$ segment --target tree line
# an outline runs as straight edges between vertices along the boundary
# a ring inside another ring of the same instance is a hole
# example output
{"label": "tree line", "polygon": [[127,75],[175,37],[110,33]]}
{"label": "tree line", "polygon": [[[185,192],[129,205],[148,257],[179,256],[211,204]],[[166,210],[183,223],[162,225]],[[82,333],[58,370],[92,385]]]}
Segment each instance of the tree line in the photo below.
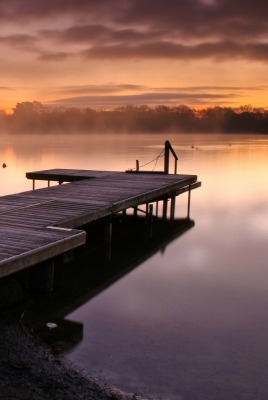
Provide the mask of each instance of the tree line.
{"label": "tree line", "polygon": [[190,108],[186,105],[170,106],[160,105],[153,108],[146,105],[138,106],[129,105],[115,108],[111,110],[96,110],[89,108],[59,108],[46,106],[38,101],[18,103],[11,114],[0,112],[0,131],[31,133],[53,133],[57,131],[69,133],[82,132],[119,132],[139,133],[146,132],[158,133],[162,132],[215,133],[268,133],[268,110],[247,105],[236,108],[216,106],[199,109]]}

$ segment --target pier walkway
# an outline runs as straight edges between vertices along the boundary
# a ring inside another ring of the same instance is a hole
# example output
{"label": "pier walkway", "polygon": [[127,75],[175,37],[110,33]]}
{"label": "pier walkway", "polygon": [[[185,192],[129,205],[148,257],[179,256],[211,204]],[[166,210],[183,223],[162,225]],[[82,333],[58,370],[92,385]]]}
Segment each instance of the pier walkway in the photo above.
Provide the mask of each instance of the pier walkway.
{"label": "pier walkway", "polygon": [[[168,199],[174,200],[180,194],[188,191],[190,204],[190,192],[201,185],[196,175],[190,175],[155,173],[123,172],[57,169],[53,169],[45,171],[29,172],[25,176],[33,181],[33,190],[11,195],[0,197],[0,277],[6,276],[12,273],[51,259],[70,250],[82,245],[86,242],[86,233],[80,229],[76,229],[91,222],[105,217],[109,218],[116,213],[125,211],[129,208],[136,210],[139,205],[162,201],[167,203]],[[36,180],[48,181],[48,187],[34,190]],[[61,185],[49,186],[51,181],[58,182]]]}

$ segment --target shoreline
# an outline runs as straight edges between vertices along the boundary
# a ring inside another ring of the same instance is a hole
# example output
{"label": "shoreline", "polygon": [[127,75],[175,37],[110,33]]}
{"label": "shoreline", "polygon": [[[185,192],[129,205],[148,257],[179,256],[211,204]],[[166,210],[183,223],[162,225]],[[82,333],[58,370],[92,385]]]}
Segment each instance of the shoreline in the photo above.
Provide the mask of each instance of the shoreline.
{"label": "shoreline", "polygon": [[136,394],[124,392],[117,388],[111,387],[105,383],[95,378],[90,376],[83,370],[68,361],[64,357],[59,357],[54,355],[38,341],[38,339],[25,329],[18,317],[14,315],[14,310],[8,310],[0,311],[0,333],[1,337],[0,346],[0,388],[1,396],[6,399],[19,400],[41,400],[45,399],[70,400],[104,400],[108,399],[121,400],[146,400]]}

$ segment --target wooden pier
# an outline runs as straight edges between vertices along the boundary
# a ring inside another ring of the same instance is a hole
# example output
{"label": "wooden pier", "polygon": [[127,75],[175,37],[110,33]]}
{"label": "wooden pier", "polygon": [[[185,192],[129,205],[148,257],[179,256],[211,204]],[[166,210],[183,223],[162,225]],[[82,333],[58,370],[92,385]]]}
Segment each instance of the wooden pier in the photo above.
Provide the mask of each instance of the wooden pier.
{"label": "wooden pier", "polygon": [[[33,181],[33,190],[11,195],[0,197],[0,278],[13,273],[54,258],[70,250],[82,245],[86,242],[86,233],[80,227],[96,220],[107,218],[108,227],[113,215],[131,208],[137,213],[141,205],[146,205],[145,209],[148,214],[158,213],[158,207],[153,211],[152,203],[164,202],[161,218],[168,218],[167,203],[171,198],[170,218],[174,217],[175,198],[184,192],[188,192],[188,216],[190,208],[190,192],[201,185],[196,175],[185,175],[179,174],[127,172],[57,169],[43,171],[29,172],[25,176]],[[35,180],[48,181],[48,187],[35,190]],[[59,185],[49,186],[52,181],[60,183]]]}

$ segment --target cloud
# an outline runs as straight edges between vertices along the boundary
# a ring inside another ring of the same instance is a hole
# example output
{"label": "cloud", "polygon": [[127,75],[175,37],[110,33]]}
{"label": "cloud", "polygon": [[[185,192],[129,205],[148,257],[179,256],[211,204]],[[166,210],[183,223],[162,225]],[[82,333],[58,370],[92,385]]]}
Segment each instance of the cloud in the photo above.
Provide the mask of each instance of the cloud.
{"label": "cloud", "polygon": [[212,2],[207,2],[195,0],[167,0],[164,2],[161,0],[155,0],[153,3],[140,0],[129,1],[129,7],[120,20],[121,23],[136,24],[144,24],[151,27],[159,26],[169,28],[171,32],[175,32],[185,39],[190,38],[197,38],[215,37],[222,40],[232,37],[236,33],[235,41],[246,37],[246,38],[258,37],[267,37],[267,20],[266,15],[268,11],[268,3],[264,0],[260,0],[254,3],[249,0],[238,0],[234,2],[233,0],[216,0]]}
{"label": "cloud", "polygon": [[117,44],[126,43],[141,43],[150,41],[156,39],[163,39],[163,37],[168,37],[167,32],[155,28],[153,31],[144,31],[138,28],[132,29],[128,28],[120,29],[101,25],[91,24],[93,25],[86,24],[88,25],[73,26],[63,30],[53,29],[46,29],[40,31],[41,36],[55,40],[64,43],[78,43],[83,44],[96,43]]}
{"label": "cloud", "polygon": [[[267,49],[268,21],[266,16],[268,12],[268,2],[263,0],[254,3],[249,0],[178,0],[156,0],[152,1],[136,0],[104,0],[97,2],[90,0],[23,0],[10,0],[0,6],[0,17],[3,27],[7,24],[13,24],[14,34],[0,37],[0,44],[5,42],[16,45],[39,45],[39,51],[42,61],[65,60],[67,52],[62,50],[62,46],[77,46],[77,51],[68,51],[72,57],[76,58],[78,53],[89,59],[129,59],[133,58],[158,59],[200,59],[207,58],[217,60],[243,59],[267,62]],[[46,29],[49,21],[50,29]]]}
{"label": "cloud", "polygon": [[233,92],[240,92],[244,90],[249,91],[264,90],[268,88],[265,86],[250,86],[246,87],[234,86],[198,86],[176,87],[150,87],[142,85],[126,84],[111,84],[93,85],[87,85],[65,86],[59,87],[54,89],[53,93],[56,94],[77,95],[81,94],[96,95],[112,93],[120,93],[128,91],[137,92],[154,93],[155,97],[159,93],[165,93],[172,96],[174,94],[191,92],[189,93],[197,93],[201,94],[206,93],[211,93],[211,91],[218,92],[216,93],[229,91]]}
{"label": "cloud", "polygon": [[88,59],[168,59],[189,60],[210,58],[219,61],[240,59],[258,60],[268,62],[268,43],[256,44],[252,43],[242,44],[231,42],[205,43],[194,45],[186,45],[163,42],[156,42],[152,43],[133,46],[121,45],[99,46],[95,46],[80,53]]}
{"label": "cloud", "polygon": [[50,26],[54,24],[54,19],[68,20],[80,25],[90,22],[92,24],[101,21],[106,27],[108,22],[111,27],[144,27],[149,32],[159,28],[190,37],[196,37],[197,33],[202,36],[214,34],[224,37],[232,35],[235,31],[240,36],[249,38],[252,34],[266,37],[267,31],[267,22],[268,4],[266,0],[259,0],[255,2],[248,0],[205,0],[167,0],[163,3],[163,0],[146,1],[142,0],[104,0],[100,1],[86,0],[23,0],[11,0],[1,3],[0,10],[0,17],[3,21],[8,19],[13,22],[42,20],[52,17]]}
{"label": "cloud", "polygon": [[246,87],[234,86],[196,86],[174,87],[148,87],[139,85],[123,84],[106,84],[102,85],[93,85],[71,86],[59,87],[53,93],[59,97],[49,104],[60,105],[66,107],[81,107],[104,108],[111,108],[118,106],[130,104],[135,105],[146,104],[150,106],[155,106],[160,104],[173,105],[183,104],[194,105],[220,104],[224,101],[225,104],[232,104],[233,99],[238,98],[243,99],[245,92],[252,91],[265,91],[266,86],[250,86]]}
{"label": "cloud", "polygon": [[3,43],[12,46],[16,46],[18,47],[28,45],[26,46],[32,45],[36,42],[36,38],[32,35],[22,34],[9,34],[11,35],[4,36],[0,36],[0,43]]}
{"label": "cloud", "polygon": [[0,36],[0,51],[3,50],[2,53],[7,58],[9,54],[13,53],[14,54],[20,54],[21,52],[36,53],[38,50],[38,40],[34,35],[26,34],[8,34],[10,35]]}
{"label": "cloud", "polygon": [[43,54],[38,55],[37,59],[41,60],[42,61],[56,62],[63,61],[72,56],[72,54],[71,53],[63,52],[56,52],[52,53],[46,52],[41,53]]}
{"label": "cloud", "polygon": [[87,96],[80,96],[58,99],[49,104],[59,105],[67,107],[84,107],[101,108],[105,107],[109,108],[128,104],[135,105],[146,104],[150,106],[155,106],[161,104],[171,105],[186,104],[208,104],[211,100],[214,104],[223,100],[230,99],[235,96],[233,94],[197,93],[167,93],[163,92],[161,93],[157,92],[157,93],[152,92],[150,93],[144,93],[133,95],[110,95],[100,96],[102,95],[94,96],[95,95]]}
{"label": "cloud", "polygon": [[[108,13],[114,15],[117,8],[122,9],[124,8],[124,4],[129,0],[104,0],[97,2],[90,0],[44,0],[10,0],[4,4],[1,4],[0,9],[0,19],[4,20],[8,17],[10,21],[22,20],[24,21],[41,20],[53,17],[54,18],[64,18],[67,16],[72,16],[72,18],[79,18],[84,17],[88,20],[89,17],[93,20],[102,14]],[[53,20],[51,20],[52,24]]]}
{"label": "cloud", "polygon": [[178,88],[174,87],[166,88],[154,88],[154,91],[163,91],[165,90],[169,92],[173,92],[184,91],[188,92],[188,91],[192,92],[195,91],[199,92],[208,91],[214,90],[212,91],[240,91],[244,90],[249,91],[254,91],[259,90],[259,91],[267,89],[267,87],[265,86],[246,86],[248,87],[242,86],[191,86],[187,86],[189,87],[184,87]]}
{"label": "cloud", "polygon": [[123,91],[131,91],[131,92],[144,90],[145,86],[140,85],[126,84],[109,84],[105,85],[89,85],[71,86],[61,87],[54,90],[54,93],[59,93],[69,95],[77,94],[75,95],[84,94],[98,94],[119,93]]}

